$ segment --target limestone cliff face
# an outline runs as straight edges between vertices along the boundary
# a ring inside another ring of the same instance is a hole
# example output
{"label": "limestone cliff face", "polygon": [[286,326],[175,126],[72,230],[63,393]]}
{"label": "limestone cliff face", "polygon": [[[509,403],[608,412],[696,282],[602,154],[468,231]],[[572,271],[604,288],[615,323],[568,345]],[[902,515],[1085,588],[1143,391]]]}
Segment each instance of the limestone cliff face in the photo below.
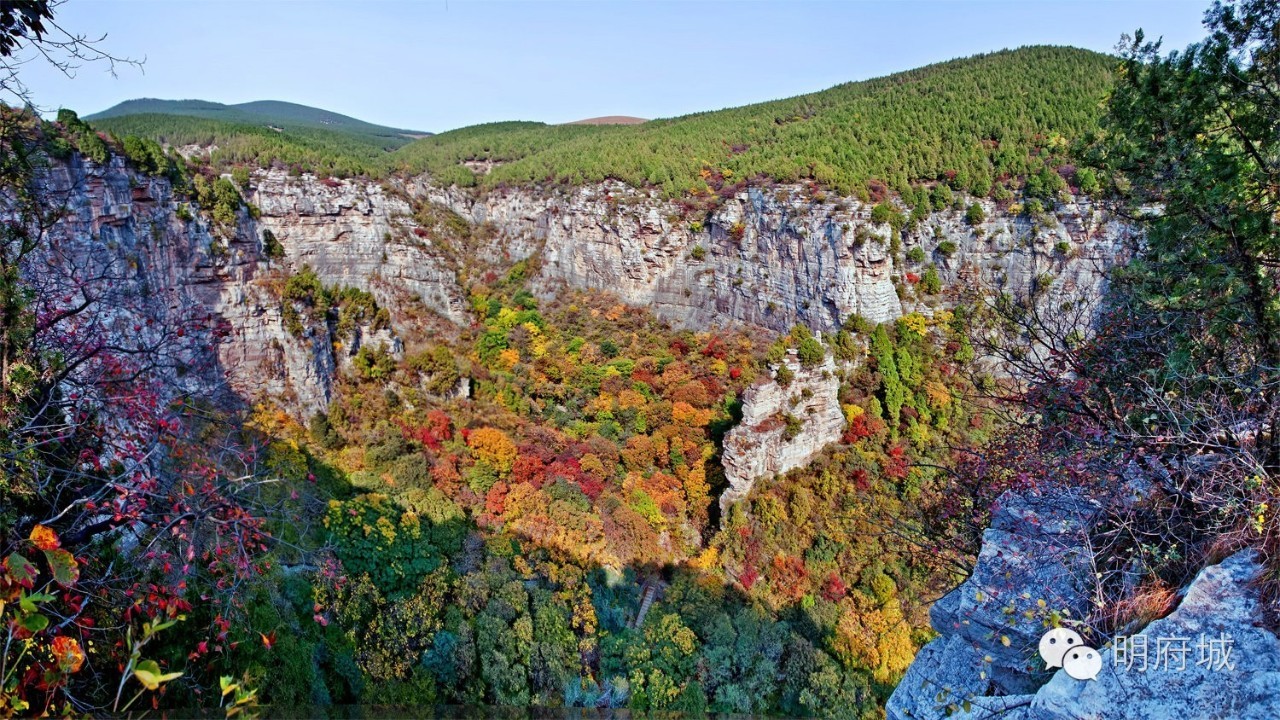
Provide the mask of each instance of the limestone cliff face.
{"label": "limestone cliff face", "polygon": [[[806,465],[829,444],[838,440],[846,423],[838,399],[839,383],[835,365],[829,355],[822,364],[812,368],[803,368],[792,349],[782,363],[795,377],[784,387],[773,376],[750,387],[743,396],[743,420],[725,436],[722,460],[729,486],[722,495],[720,502],[722,512],[727,511],[729,505],[747,497],[756,480]],[[788,431],[788,418],[794,427]]]}
{"label": "limestone cliff face", "polygon": [[377,184],[363,181],[319,180],[310,174],[292,178],[282,170],[255,173],[249,198],[260,210],[258,225],[273,234],[284,250],[284,263],[297,269],[308,264],[327,285],[352,286],[373,293],[381,305],[393,308],[404,302],[415,302],[457,324],[468,321],[465,303],[449,258],[429,237],[416,234],[410,202]]}
{"label": "limestone cliff face", "polygon": [[[902,256],[896,260],[889,255],[891,228],[871,221],[871,206],[850,198],[813,199],[805,187],[750,188],[723,202],[708,218],[683,212],[679,204],[618,182],[545,192],[522,189],[500,189],[480,195],[455,188],[440,189],[421,177],[407,184],[408,192],[444,205],[476,223],[490,223],[500,231],[501,251],[515,260],[541,249],[543,264],[538,285],[545,296],[561,286],[612,291],[627,303],[650,307],[659,315],[687,328],[743,322],[782,331],[800,322],[816,330],[831,331],[853,312],[875,321],[891,320],[918,306],[909,293],[897,291],[909,272],[922,273],[926,264],[936,263],[944,284],[952,288],[982,283],[990,287],[1021,291],[1042,273],[1061,278],[1054,293],[1095,285],[1116,257],[1127,230],[1084,199],[1073,200],[1039,221],[1002,214],[993,202],[982,200],[988,219],[971,228],[957,209],[934,213],[902,237]],[[905,260],[906,253],[918,245],[927,259],[919,264]]]}
{"label": "limestone cliff face", "polygon": [[[1126,231],[1085,201],[1069,203],[1040,221],[1006,215],[984,200],[989,220],[971,228],[956,210],[935,213],[902,237],[901,253],[891,257],[889,226],[871,222],[871,207],[848,198],[814,199],[805,187],[750,188],[725,201],[710,215],[691,213],[651,192],[612,182],[550,192],[523,189],[483,192],[433,187],[426,178],[375,182],[325,180],[273,171],[254,173],[248,198],[261,212],[255,220],[243,215],[234,230],[213,232],[204,218],[178,219],[179,202],[166,181],[132,172],[117,158],[104,168],[76,159],[49,172],[50,191],[71,192],[75,211],[65,226],[86,239],[106,235],[126,253],[138,254],[155,284],[179,290],[230,328],[230,337],[218,345],[217,356],[234,391],[248,398],[269,393],[308,413],[324,407],[339,359],[326,349],[323,336],[295,338],[284,331],[269,276],[311,266],[325,285],[349,285],[372,292],[379,303],[392,309],[425,309],[456,325],[470,321],[452,257],[413,222],[413,202],[440,203],[476,223],[496,227],[495,242],[480,251],[496,262],[540,254],[542,261],[535,288],[546,297],[563,287],[608,291],[688,328],[741,323],[782,330],[799,323],[830,331],[853,312],[879,322],[928,305],[911,290],[908,278],[934,263],[947,291],[980,284],[1018,290],[1045,273],[1058,277],[1053,293],[1097,284]],[[262,250],[264,233],[273,234],[284,255],[268,259]],[[917,245],[925,255],[923,263],[906,260]]]}
{"label": "limestone cliff face", "polygon": [[[326,285],[352,285],[371,291],[385,306],[414,301],[456,323],[464,318],[461,294],[449,263],[427,243],[404,239],[416,235],[398,230],[399,217],[410,214],[407,203],[384,196],[378,187],[346,182],[331,188],[309,176],[290,178],[283,173],[263,173],[256,178],[252,199],[263,211],[259,221],[242,211],[234,228],[215,228],[198,212],[179,212],[183,204],[166,179],[137,173],[116,156],[104,167],[75,156],[46,170],[39,179],[45,195],[67,209],[52,233],[54,244],[69,262],[88,260],[119,273],[136,299],[134,309],[152,319],[153,325],[176,324],[180,316],[200,319],[204,330],[183,364],[201,371],[171,378],[189,391],[233,403],[268,396],[305,415],[326,407],[337,368],[358,348],[358,341],[338,356],[326,328],[313,328],[297,338],[285,329],[278,287],[281,276],[310,264]],[[359,328],[357,338],[398,348],[396,333]],[[263,230],[271,230],[284,248],[284,258],[269,259],[263,254]],[[139,323],[122,319],[116,323],[125,334]]]}
{"label": "limestone cliff face", "polygon": [[[151,317],[155,325],[179,323],[184,317],[201,322],[200,336],[192,340],[187,365],[199,371],[171,378],[187,391],[227,403],[269,394],[311,409],[326,404],[333,375],[333,357],[325,337],[294,338],[283,330],[279,301],[260,282],[267,271],[252,224],[245,215],[234,231],[214,230],[202,217],[180,218],[179,203],[168,180],[133,172],[118,156],[103,167],[76,157],[48,168],[39,179],[45,196],[62,202],[67,212],[53,230],[53,246],[72,250],[61,258],[68,263],[93,262],[119,276],[135,299],[128,314]],[[120,328],[123,337],[131,328]]]}

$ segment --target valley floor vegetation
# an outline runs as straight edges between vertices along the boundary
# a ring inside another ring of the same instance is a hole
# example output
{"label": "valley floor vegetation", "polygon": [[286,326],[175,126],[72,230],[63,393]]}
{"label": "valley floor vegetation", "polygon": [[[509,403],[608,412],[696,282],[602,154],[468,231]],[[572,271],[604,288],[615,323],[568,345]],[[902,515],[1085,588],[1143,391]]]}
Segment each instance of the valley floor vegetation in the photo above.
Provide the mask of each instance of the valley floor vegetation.
{"label": "valley floor vegetation", "polygon": [[[1098,527],[1106,602],[1090,620],[1100,633],[1151,620],[1181,581],[1226,550],[1256,546],[1267,562],[1263,599],[1276,610],[1280,326],[1277,237],[1280,13],[1273,3],[1245,0],[1210,10],[1207,40],[1172,55],[1136,37],[1121,61],[1078,51],[1037,48],[982,56],[781,102],[624,128],[505,126],[471,128],[405,145],[382,170],[426,170],[461,185],[623,179],[683,197],[708,197],[758,175],[881,200],[886,222],[907,223],[915,207],[954,203],[952,189],[1049,204],[1069,181],[1132,209],[1147,233],[1128,264],[1115,270],[1093,326],[1064,324],[1083,306],[1045,307],[1043,294],[974,296],[875,326],[856,316],[821,341],[803,326],[776,337],[740,329],[677,330],[600,292],[534,296],[537,260],[485,264],[466,244],[484,240],[466,226],[434,228],[460,249],[471,324],[405,323],[360,290],[327,286],[306,266],[274,274],[289,332],[348,344],[363,330],[394,324],[405,348],[361,343],[323,413],[298,418],[266,398],[248,408],[222,406],[191,384],[223,329],[194,306],[153,302],[106,253],[73,254],[55,229],[65,210],[37,178],[56,163],[126,161],[139,171],[170,178],[186,212],[229,227],[253,215],[240,193],[249,165],[278,162],[332,173],[372,173],[377,152],[318,134],[278,137],[198,119],[121,118],[100,123],[125,135],[102,134],[67,111],[54,123],[6,108],[0,119],[0,348],[0,716],[117,713],[216,707],[232,718],[275,707],[322,715],[341,705],[595,708],[875,718],[917,650],[931,638],[927,608],[970,568],[992,506],[1005,490],[1114,489],[1131,463],[1161,466],[1148,501]],[[721,439],[740,417],[743,391],[769,377],[788,348],[808,365],[835,356],[846,432],[810,465],[761,482],[721,517]],[[211,162],[188,162],[160,145],[213,138],[227,150]],[[483,159],[501,164],[483,177],[457,163]],[[853,116],[864,138],[831,143]],[[1105,118],[1089,114],[1106,94]]]}

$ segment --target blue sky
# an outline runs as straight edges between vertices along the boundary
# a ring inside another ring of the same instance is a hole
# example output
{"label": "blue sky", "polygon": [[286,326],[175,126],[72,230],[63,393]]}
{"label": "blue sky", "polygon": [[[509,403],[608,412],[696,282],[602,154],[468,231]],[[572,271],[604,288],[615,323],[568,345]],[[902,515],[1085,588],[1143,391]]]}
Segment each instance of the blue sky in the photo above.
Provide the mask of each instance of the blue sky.
{"label": "blue sky", "polygon": [[56,17],[67,30],[108,35],[103,47],[117,54],[146,60],[143,71],[124,66],[115,79],[95,65],[84,66],[72,80],[33,62],[23,72],[40,108],[70,107],[86,115],[133,97],[196,98],[232,103],[266,98],[298,102],[397,127],[440,131],[481,122],[516,119],[561,122],[608,114],[665,117],[780,98],[965,55],[1029,44],[1061,44],[1111,51],[1122,34],[1142,26],[1150,37],[1164,36],[1167,48],[1180,48],[1202,36],[1201,17],[1210,0],[949,1],[733,2],[723,1],[652,2],[598,0],[594,2],[431,0],[67,0]]}

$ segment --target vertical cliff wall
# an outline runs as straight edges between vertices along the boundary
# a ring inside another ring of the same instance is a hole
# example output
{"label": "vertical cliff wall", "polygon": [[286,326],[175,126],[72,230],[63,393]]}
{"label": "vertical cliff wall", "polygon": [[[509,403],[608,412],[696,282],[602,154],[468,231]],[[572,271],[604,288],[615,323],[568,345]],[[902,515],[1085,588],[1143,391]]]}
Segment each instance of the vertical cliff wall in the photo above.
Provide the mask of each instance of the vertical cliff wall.
{"label": "vertical cliff wall", "polygon": [[[292,178],[281,172],[259,174],[250,198],[262,209],[259,219],[242,209],[234,227],[215,227],[198,209],[176,195],[167,179],[136,172],[117,156],[104,166],[74,156],[40,173],[41,194],[66,210],[50,239],[66,262],[90,261],[117,272],[154,324],[177,324],[180,316],[199,319],[204,332],[184,365],[200,371],[172,378],[189,392],[231,403],[270,397],[306,416],[327,406],[336,369],[358,346],[350,343],[340,357],[327,331],[312,329],[298,337],[285,328],[279,290],[286,276],[309,264],[326,286],[356,286],[371,292],[387,307],[411,302],[454,322],[465,321],[464,303],[449,261],[440,251],[413,234],[408,203],[384,195],[379,187],[363,183],[337,183],[333,188],[307,176]],[[273,232],[284,254],[271,259],[264,250],[263,231]],[[123,318],[116,324],[123,335],[133,331],[134,323]],[[394,332],[373,338],[394,343]]]}
{"label": "vertical cliff wall", "polygon": [[[1040,275],[1055,276],[1054,294],[1096,285],[1119,253],[1129,230],[1082,197],[1038,218],[1008,214],[990,200],[979,200],[987,218],[971,227],[960,210],[934,212],[902,236],[899,256],[891,256],[891,227],[872,221],[872,206],[852,198],[820,198],[801,185],[746,189],[721,203],[710,215],[691,213],[682,204],[617,182],[549,191],[501,189],[479,194],[454,188],[440,189],[421,178],[406,184],[411,194],[446,206],[476,223],[489,223],[500,231],[502,252],[516,258],[541,252],[540,290],[545,296],[561,286],[611,291],[630,304],[645,306],[681,326],[699,327],[736,322],[783,330],[801,322],[816,330],[833,330],[852,313],[874,321],[890,320],[925,304],[913,297],[907,273],[919,274],[934,264],[946,289],[983,285],[1021,291]],[[925,254],[921,263],[905,259],[915,246]]]}
{"label": "vertical cliff wall", "polygon": [[746,498],[758,478],[784,473],[807,464],[829,444],[839,439],[846,423],[839,402],[839,380],[833,360],[829,355],[817,366],[809,368],[803,366],[792,349],[784,358],[782,365],[788,369],[792,379],[784,385],[778,382],[776,372],[753,385],[744,393],[742,421],[727,434],[724,441],[722,460],[729,486],[720,496],[722,514],[733,503]]}
{"label": "vertical cliff wall", "polygon": [[469,321],[463,295],[457,283],[454,266],[447,253],[428,233],[417,233],[412,207],[406,198],[388,191],[381,184],[357,180],[320,180],[308,174],[293,178],[281,170],[255,173],[249,198],[260,210],[257,226],[272,233],[283,248],[283,264],[295,268],[310,266],[326,285],[357,287],[373,293],[381,305],[393,308],[410,301],[460,325]]}
{"label": "vertical cliff wall", "polygon": [[[460,326],[470,321],[452,252],[413,220],[418,203],[437,203],[497,232],[479,254],[499,263],[539,255],[541,262],[534,286],[545,297],[564,287],[607,291],[685,327],[745,323],[782,331],[800,322],[819,330],[833,330],[852,313],[879,322],[948,302],[947,295],[977,285],[1019,291],[1043,275],[1055,276],[1052,294],[1097,285],[1123,245],[1127,230],[1085,200],[1075,200],[1038,219],[1006,213],[990,201],[981,201],[988,219],[971,226],[957,209],[936,212],[902,235],[896,254],[889,225],[872,221],[871,206],[849,198],[819,198],[802,185],[745,189],[707,213],[616,182],[545,192],[514,188],[483,193],[433,186],[424,178],[375,182],[294,177],[280,170],[255,172],[246,198],[260,210],[255,219],[243,212],[235,228],[215,228],[198,212],[187,216],[166,180],[133,172],[117,157],[104,168],[75,157],[47,172],[47,192],[69,196],[71,213],[63,225],[69,235],[137,262],[147,286],[173,289],[226,325],[228,335],[217,344],[216,358],[232,391],[245,398],[272,395],[308,414],[326,405],[338,358],[322,336],[293,337],[283,327],[278,294],[280,279],[309,265],[325,285],[361,287],[394,311],[412,306]],[[931,265],[940,276],[944,292],[926,298],[913,284]],[[280,252],[268,258],[263,239],[270,232]]]}
{"label": "vertical cliff wall", "polygon": [[[283,330],[279,301],[261,281],[268,269],[251,221],[245,213],[235,228],[215,229],[203,218],[185,210],[166,179],[135,172],[116,156],[103,166],[75,156],[44,171],[39,180],[43,196],[66,211],[51,233],[51,245],[66,251],[60,260],[72,266],[87,261],[111,268],[136,299],[134,309],[161,324],[177,325],[186,317],[199,323],[200,336],[188,344],[192,349],[188,364],[195,372],[170,378],[188,391],[217,402],[233,403],[266,394],[288,399],[307,409],[324,405],[332,378],[332,358],[324,338],[294,338]],[[125,324],[116,328],[121,339],[138,330]]]}

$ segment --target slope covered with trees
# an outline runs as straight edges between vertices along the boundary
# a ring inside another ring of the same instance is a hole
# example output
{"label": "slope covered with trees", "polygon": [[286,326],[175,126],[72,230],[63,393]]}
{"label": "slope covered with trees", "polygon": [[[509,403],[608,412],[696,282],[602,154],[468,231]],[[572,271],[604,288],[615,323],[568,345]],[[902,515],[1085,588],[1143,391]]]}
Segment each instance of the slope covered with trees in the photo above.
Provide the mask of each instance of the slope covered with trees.
{"label": "slope covered with trees", "polygon": [[384,138],[314,127],[293,127],[277,130],[265,124],[166,114],[138,114],[94,120],[95,129],[123,138],[132,136],[175,147],[196,145],[209,149],[212,163],[217,167],[271,167],[278,164],[300,171],[304,169],[325,176],[333,175],[345,177],[378,173],[385,162],[388,151],[402,143]]}
{"label": "slope covered with trees", "polygon": [[[288,704],[307,701],[305,689],[320,687],[336,701],[611,707],[648,711],[820,714],[833,702],[843,716],[872,716],[927,634],[920,631],[929,599],[953,582],[954,562],[973,552],[973,535],[924,532],[983,502],[935,470],[992,433],[992,418],[961,399],[973,391],[958,369],[967,363],[961,317],[943,313],[932,321],[919,316],[873,330],[855,320],[825,347],[801,327],[765,347],[744,332],[679,332],[604,295],[571,294],[539,303],[527,290],[524,264],[503,275],[484,273],[468,288],[478,323],[455,340],[411,334],[403,361],[376,347],[362,348],[329,409],[303,425],[264,406],[254,424],[278,439],[270,462],[319,477],[321,533],[289,537],[298,547],[324,542],[332,553],[310,601],[301,585],[261,607],[292,607],[286,614],[258,612],[243,631],[291,637],[268,654],[251,644],[227,660],[251,664],[264,700]],[[868,342],[872,357],[860,371],[841,375],[849,433],[816,464],[765,485],[727,518],[717,518],[715,498],[725,485],[717,459],[719,439],[734,420],[738,396],[791,346],[815,364],[829,351],[859,362]],[[303,273],[287,280],[284,298],[313,320],[342,317],[350,300]],[[360,682],[305,659],[318,656],[351,659]],[[896,517],[913,524],[894,540],[877,540]],[[463,375],[472,381],[469,398],[452,392]]]}
{"label": "slope covered with trees", "polygon": [[[958,178],[960,186],[984,196],[996,180],[1024,174],[1037,167],[1031,158],[1037,148],[1078,138],[1096,127],[1114,58],[1073,48],[1030,47],[957,60],[784,100],[628,126],[507,126],[467,128],[418,141],[396,152],[395,164],[406,171],[429,171],[445,182],[485,184],[559,182],[578,184],[616,178],[638,186],[656,186],[673,196],[704,186],[707,170],[741,181],[760,175],[784,182],[810,178],[848,195],[875,179],[902,190],[912,181]],[[477,179],[460,162],[485,159],[502,164]]]}
{"label": "slope covered with trees", "polygon": [[123,102],[85,118],[90,121],[139,115],[155,114],[196,117],[240,124],[260,124],[282,129],[319,129],[335,131],[389,147],[397,147],[428,133],[382,126],[330,111],[299,104],[280,101],[256,101],[232,105],[199,100],[177,100],[137,99]]}
{"label": "slope covered with trees", "polygon": [[132,134],[166,143],[216,145],[214,163],[268,166],[274,161],[326,174],[382,176],[390,172],[430,173],[437,183],[492,187],[501,184],[584,183],[616,178],[638,186],[655,186],[670,196],[697,193],[760,178],[783,182],[813,180],[841,194],[876,192],[877,185],[904,191],[914,182],[942,180],[983,197],[995,184],[1040,170],[1042,153],[1059,151],[1096,128],[1114,59],[1097,53],[1062,47],[1029,47],[956,60],[789,99],[633,125],[549,125],[529,122],[501,122],[462,128],[400,146],[379,133],[334,130],[326,123],[282,123],[283,133],[261,126],[240,106],[180,108],[154,102],[122,108],[132,114],[94,117],[94,125],[121,136]]}

